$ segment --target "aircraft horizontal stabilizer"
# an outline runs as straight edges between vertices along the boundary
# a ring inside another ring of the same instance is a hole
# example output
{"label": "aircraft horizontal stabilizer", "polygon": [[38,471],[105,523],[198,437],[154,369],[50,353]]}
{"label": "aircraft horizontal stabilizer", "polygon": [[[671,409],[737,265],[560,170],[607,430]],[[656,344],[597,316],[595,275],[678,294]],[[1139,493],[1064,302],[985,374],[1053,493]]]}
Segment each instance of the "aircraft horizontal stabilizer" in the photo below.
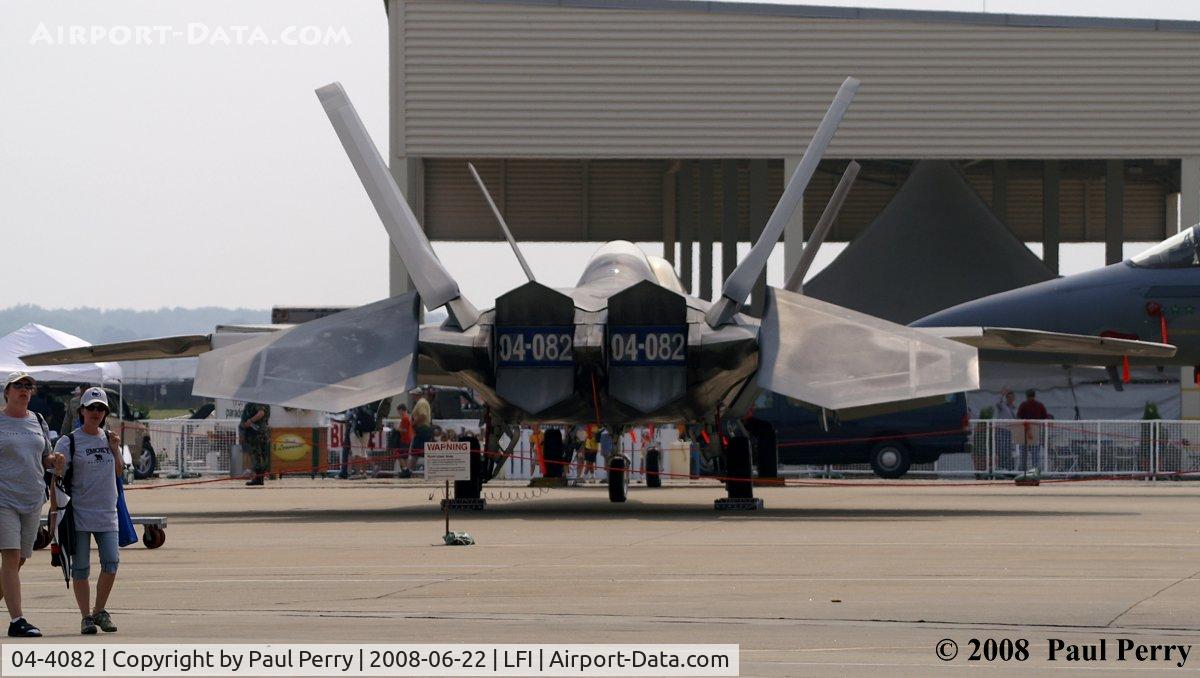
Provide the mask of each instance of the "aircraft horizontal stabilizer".
{"label": "aircraft horizontal stabilizer", "polygon": [[760,387],[824,408],[837,410],[979,389],[978,358],[975,348],[788,291],[769,287],[759,338],[759,364],[757,383]]}
{"label": "aircraft horizontal stabilizer", "polygon": [[312,321],[278,332],[249,339],[200,356],[193,392],[197,396],[231,399],[321,411],[338,412],[411,389],[415,384],[419,326],[416,293],[411,292]]}
{"label": "aircraft horizontal stabilizer", "polygon": [[211,335],[184,335],[129,341],[58,350],[21,356],[21,360],[28,366],[42,366],[111,361],[164,359],[197,356],[211,350]]}
{"label": "aircraft horizontal stabilizer", "polygon": [[1058,358],[1048,354],[1047,362],[1076,362],[1062,357],[1084,357],[1088,356],[1118,358],[1125,356],[1136,358],[1172,358],[1177,350],[1174,345],[1134,340],[1012,328],[974,327],[922,327],[918,330],[985,350],[1057,354]]}

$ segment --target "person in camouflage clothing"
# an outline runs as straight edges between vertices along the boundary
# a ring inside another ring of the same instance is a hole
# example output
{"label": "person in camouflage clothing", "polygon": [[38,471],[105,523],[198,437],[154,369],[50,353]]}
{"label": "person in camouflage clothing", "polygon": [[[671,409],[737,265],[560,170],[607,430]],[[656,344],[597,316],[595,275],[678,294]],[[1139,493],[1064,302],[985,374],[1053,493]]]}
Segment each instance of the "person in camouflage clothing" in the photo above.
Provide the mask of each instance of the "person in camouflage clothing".
{"label": "person in camouflage clothing", "polygon": [[268,424],[270,413],[269,405],[246,402],[240,420],[240,425],[244,448],[251,456],[254,474],[253,478],[245,484],[248,486],[263,486],[265,476],[269,470],[270,457]]}

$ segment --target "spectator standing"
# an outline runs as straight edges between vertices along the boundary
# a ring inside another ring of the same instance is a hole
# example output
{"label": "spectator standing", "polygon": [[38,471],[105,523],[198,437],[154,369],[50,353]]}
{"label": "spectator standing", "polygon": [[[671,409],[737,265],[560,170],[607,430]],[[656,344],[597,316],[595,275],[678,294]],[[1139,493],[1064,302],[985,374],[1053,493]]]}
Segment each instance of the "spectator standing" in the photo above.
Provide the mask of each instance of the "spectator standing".
{"label": "spectator standing", "polygon": [[68,403],[65,409],[65,414],[61,422],[59,431],[60,435],[65,435],[83,423],[77,414],[83,391],[83,387],[76,387],[72,392]]}
{"label": "spectator standing", "polygon": [[547,469],[543,446],[545,435],[542,431],[539,424],[535,423],[532,427],[530,435],[530,443],[538,469],[542,477],[547,477]]}
{"label": "spectator standing", "polygon": [[422,396],[414,405],[412,413],[413,438],[408,455],[407,466],[401,473],[401,478],[410,478],[415,470],[417,457],[423,456],[425,442],[433,441],[432,410],[429,400]]}
{"label": "spectator standing", "polygon": [[583,465],[578,474],[581,480],[593,479],[595,475],[596,462],[599,450],[598,431],[594,425],[589,425],[586,430],[585,437],[583,444]]}
{"label": "spectator standing", "polygon": [[1024,429],[1023,448],[1023,471],[1027,472],[1031,467],[1036,468],[1041,467],[1041,457],[1042,450],[1041,443],[1042,435],[1041,426],[1030,422],[1037,420],[1046,420],[1051,418],[1044,405],[1036,399],[1035,390],[1030,389],[1025,392],[1026,400],[1022,402],[1017,411],[1017,417],[1022,420],[1027,420],[1023,424]]}
{"label": "spectator standing", "polygon": [[48,427],[39,415],[29,411],[28,406],[36,387],[35,379],[20,371],[9,374],[4,387],[5,404],[0,416],[0,597],[4,598],[10,616],[9,637],[40,637],[42,632],[23,617],[19,570],[32,553],[40,521],[41,508],[46,499],[44,470],[52,468],[61,473],[65,463],[63,455],[51,452]]}
{"label": "spectator standing", "polygon": [[406,461],[401,461],[401,455],[406,454],[412,444],[413,436],[413,424],[407,405],[402,403],[398,406],[397,421],[388,442],[389,454],[396,459],[396,467],[399,468]]}
{"label": "spectator standing", "polygon": [[247,402],[244,406],[240,421],[240,427],[245,448],[250,454],[254,473],[254,477],[245,484],[248,486],[262,486],[270,465],[269,434],[269,425],[270,409],[269,405]]}
{"label": "spectator standing", "polygon": [[[996,430],[998,459],[1011,459],[1012,469],[1020,469],[1020,463],[1016,448],[1013,444],[1013,423],[998,425]],[[998,420],[1014,420],[1018,418],[1016,413],[1015,396],[1011,389],[1004,387],[1000,393],[1000,398],[996,404],[994,418]],[[1022,428],[1018,433],[1024,433]]]}
{"label": "spectator standing", "polygon": [[[117,515],[117,479],[121,474],[120,451],[120,438],[116,433],[102,428],[109,410],[107,396],[102,388],[92,387],[83,392],[78,413],[83,425],[57,440],[55,451],[66,456],[65,489],[71,497],[70,510],[76,532],[71,574],[75,598],[81,614],[81,635],[97,634],[97,627],[107,632],[118,631],[105,608],[114,584],[119,561],[119,531]],[[90,542],[95,539],[102,569],[97,581],[94,607],[89,607]]]}

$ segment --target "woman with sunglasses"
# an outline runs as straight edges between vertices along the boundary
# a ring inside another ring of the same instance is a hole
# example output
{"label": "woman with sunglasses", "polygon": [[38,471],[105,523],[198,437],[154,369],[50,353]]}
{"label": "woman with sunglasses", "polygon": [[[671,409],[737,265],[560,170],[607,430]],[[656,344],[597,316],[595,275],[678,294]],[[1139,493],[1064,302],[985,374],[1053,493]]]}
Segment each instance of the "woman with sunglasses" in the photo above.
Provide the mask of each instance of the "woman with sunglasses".
{"label": "woman with sunglasses", "polygon": [[63,469],[63,456],[50,451],[49,432],[43,418],[27,409],[36,387],[34,379],[24,372],[12,372],[4,385],[4,407],[0,415],[0,597],[4,598],[11,619],[7,635],[14,637],[41,637],[40,630],[23,617],[19,569],[32,554],[33,545],[40,522],[41,508],[45,500],[44,470],[50,468]]}
{"label": "woman with sunglasses", "polygon": [[[114,583],[119,562],[119,538],[117,514],[117,481],[122,469],[119,437],[115,432],[103,430],[103,425],[109,410],[107,395],[102,388],[92,387],[83,392],[78,413],[82,419],[82,425],[57,441],[55,451],[65,455],[68,479],[66,490],[71,497],[70,505],[76,531],[75,547],[71,567],[71,576],[75,597],[82,616],[81,634],[96,634],[98,627],[106,632],[118,631],[105,608]],[[89,607],[90,539],[95,540],[100,556],[101,573],[98,577],[94,607]]]}

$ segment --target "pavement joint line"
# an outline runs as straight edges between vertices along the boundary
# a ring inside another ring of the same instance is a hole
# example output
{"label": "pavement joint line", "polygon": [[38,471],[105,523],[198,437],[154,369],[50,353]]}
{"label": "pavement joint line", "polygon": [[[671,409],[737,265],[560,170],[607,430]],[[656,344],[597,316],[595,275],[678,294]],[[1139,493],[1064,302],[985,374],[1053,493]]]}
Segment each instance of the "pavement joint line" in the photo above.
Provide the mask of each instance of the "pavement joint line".
{"label": "pavement joint line", "polygon": [[[604,613],[546,613],[542,612],[512,613],[346,611],[342,610],[254,610],[206,608],[182,608],[171,610],[140,608],[122,608],[122,615],[143,614],[159,616],[196,615],[242,616],[250,617],[266,613],[276,616],[307,617],[328,617],[354,619],[389,619],[510,622],[517,621],[589,621],[601,618],[648,624],[669,623],[709,623],[715,621],[730,624],[794,626],[799,625],[878,626],[906,626],[914,629],[973,629],[986,630],[1009,629],[1046,630],[1075,634],[1128,635],[1177,635],[1183,637],[1194,635],[1200,628],[1180,627],[1110,627],[1098,625],[1044,624],[1021,622],[880,619],[864,618],[708,616],[698,617],[639,615]],[[34,611],[52,613],[63,611],[57,608],[29,608]],[[793,651],[763,648],[764,652]]]}
{"label": "pavement joint line", "polygon": [[1125,615],[1143,603],[1148,601],[1154,598],[1173,587],[1185,581],[1193,580],[1200,574],[1200,570],[1185,577],[1179,579],[1152,594],[1137,601],[1128,607],[1122,612],[1108,622],[1105,626],[1110,626],[1114,623],[1121,617]]}

